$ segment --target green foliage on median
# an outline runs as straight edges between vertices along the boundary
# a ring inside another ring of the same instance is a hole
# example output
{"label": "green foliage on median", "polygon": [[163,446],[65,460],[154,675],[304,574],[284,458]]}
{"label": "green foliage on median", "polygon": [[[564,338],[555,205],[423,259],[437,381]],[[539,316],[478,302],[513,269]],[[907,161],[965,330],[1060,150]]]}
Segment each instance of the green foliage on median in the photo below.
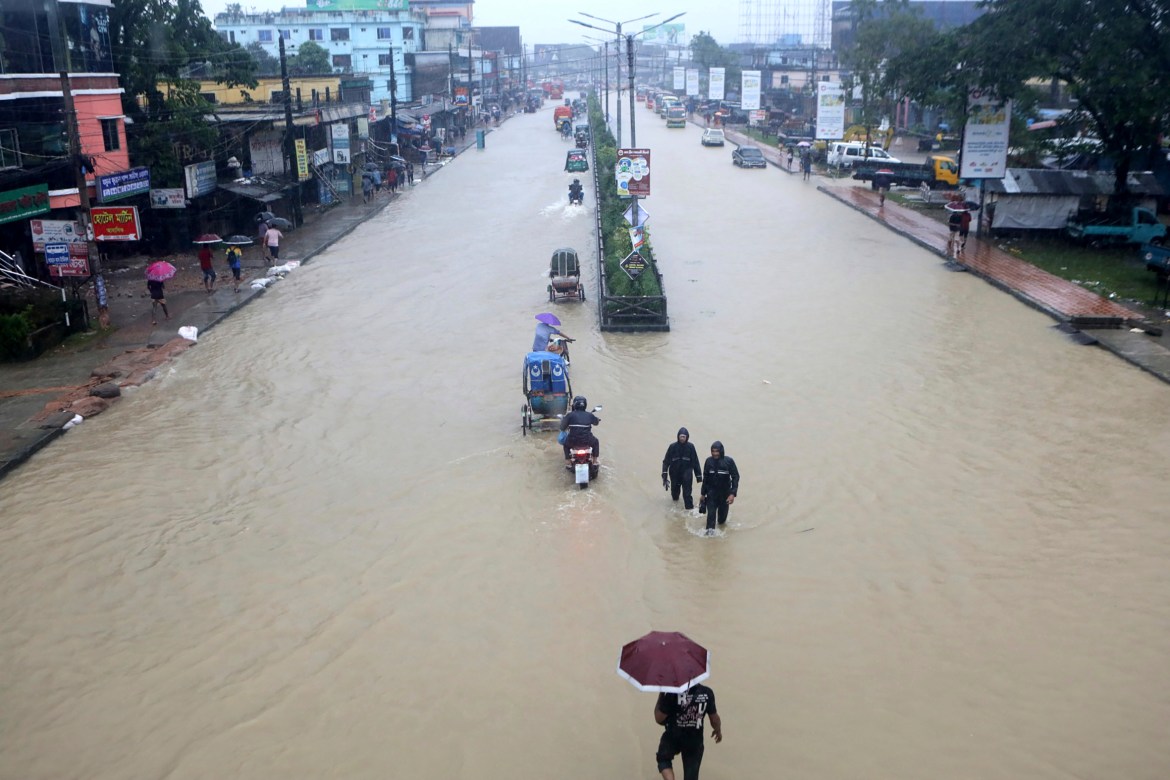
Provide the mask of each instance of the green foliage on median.
{"label": "green foliage on median", "polygon": [[[600,104],[595,94],[591,94],[588,101],[591,137],[594,144],[600,207],[600,219],[604,250],[604,262],[607,294],[611,296],[663,296],[649,229],[644,227],[645,244],[640,252],[648,261],[648,269],[637,279],[631,280],[618,264],[633,250],[628,231],[628,225],[622,215],[629,205],[629,201],[618,198],[614,171],[617,160],[616,141],[605,123]],[[661,310],[661,306],[650,301],[649,308]]]}

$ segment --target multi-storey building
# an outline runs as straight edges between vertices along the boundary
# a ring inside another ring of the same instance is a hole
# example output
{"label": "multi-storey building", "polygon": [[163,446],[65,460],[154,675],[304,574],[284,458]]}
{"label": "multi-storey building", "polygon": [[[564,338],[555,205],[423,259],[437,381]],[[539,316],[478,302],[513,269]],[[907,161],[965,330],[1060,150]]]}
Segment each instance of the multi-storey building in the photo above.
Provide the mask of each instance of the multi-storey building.
{"label": "multi-storey building", "polygon": [[219,13],[214,20],[217,31],[228,40],[246,47],[256,43],[272,56],[278,56],[280,39],[284,39],[286,54],[294,54],[301,45],[311,42],[327,50],[334,73],[367,76],[372,82],[371,99],[375,102],[391,97],[391,73],[393,69],[394,95],[399,101],[412,101],[411,68],[406,56],[422,50],[426,15],[421,11],[412,10],[408,0],[308,0],[305,8],[286,8],[274,13]]}
{"label": "multi-storey building", "polygon": [[[49,0],[43,3],[0,3],[0,185],[0,250],[20,251],[32,271],[29,259],[33,257],[29,220],[36,218],[69,219],[80,202],[77,180],[78,166],[83,167],[92,199],[96,199],[94,177],[119,173],[130,168],[118,73],[114,73],[108,30],[112,0]],[[80,144],[79,156],[72,156],[65,98],[66,81],[72,97]],[[69,74],[63,83],[60,72]]]}

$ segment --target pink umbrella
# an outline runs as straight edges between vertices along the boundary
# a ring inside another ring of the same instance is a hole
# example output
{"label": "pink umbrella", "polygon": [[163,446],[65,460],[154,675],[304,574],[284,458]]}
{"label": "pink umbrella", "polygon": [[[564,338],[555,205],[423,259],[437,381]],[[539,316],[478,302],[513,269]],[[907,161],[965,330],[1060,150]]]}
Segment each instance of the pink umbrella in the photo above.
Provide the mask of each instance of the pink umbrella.
{"label": "pink umbrella", "polygon": [[680,632],[651,632],[623,646],[620,657],[617,672],[640,690],[673,693],[684,693],[692,686],[708,678],[710,655],[707,650]]}
{"label": "pink umbrella", "polygon": [[223,240],[219,235],[212,233],[207,233],[201,235],[192,242],[195,244],[210,244],[219,243]]}
{"label": "pink umbrella", "polygon": [[156,261],[147,266],[145,273],[148,281],[162,282],[170,279],[176,274],[177,270],[173,265],[165,261]]}

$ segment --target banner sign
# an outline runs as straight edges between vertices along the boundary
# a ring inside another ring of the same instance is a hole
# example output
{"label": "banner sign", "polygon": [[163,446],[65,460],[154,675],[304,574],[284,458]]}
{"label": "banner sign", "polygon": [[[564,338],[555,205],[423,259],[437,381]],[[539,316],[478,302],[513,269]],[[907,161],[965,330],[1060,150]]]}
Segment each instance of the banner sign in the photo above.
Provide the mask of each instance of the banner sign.
{"label": "banner sign", "polygon": [[749,122],[752,124],[761,124],[765,122],[767,118],[767,111],[763,110],[753,110],[749,112]]}
{"label": "banner sign", "polygon": [[643,40],[647,42],[653,42],[657,44],[664,44],[670,46],[685,44],[685,23],[667,23],[669,24],[643,25]]}
{"label": "banner sign", "polygon": [[815,138],[819,140],[841,140],[844,136],[845,102],[844,88],[839,84],[834,84],[827,82],[817,82],[818,95]]}
{"label": "banner sign", "polygon": [[683,90],[685,87],[685,67],[673,67],[673,90]]}
{"label": "banner sign", "polygon": [[184,188],[160,188],[158,189],[151,189],[149,196],[150,205],[152,209],[181,209],[186,208],[186,194]]}
{"label": "banner sign", "polygon": [[761,108],[760,107],[761,72],[757,70],[746,71],[742,71],[741,84],[741,108],[745,110],[753,110]]}
{"label": "banner sign", "polygon": [[317,150],[315,150],[313,154],[313,164],[319,167],[328,163],[330,159],[328,147]]}
{"label": "banner sign", "polygon": [[1006,174],[1006,168],[1011,107],[1010,101],[1001,101],[988,91],[973,88],[968,94],[968,111],[961,152],[960,178],[983,179],[1003,179]]}
{"label": "banner sign", "polygon": [[50,211],[50,202],[47,183],[8,191],[0,193],[0,224],[14,221]]}
{"label": "banner sign", "polygon": [[209,194],[215,191],[217,187],[215,161],[205,161],[184,167],[187,197],[192,198]]}
{"label": "banner sign", "polygon": [[646,269],[647,263],[644,257],[636,251],[633,251],[618,264],[631,280],[637,279]]}
{"label": "banner sign", "polygon": [[465,106],[468,104],[468,87],[460,87],[456,86],[454,90],[454,104]]}
{"label": "banner sign", "polygon": [[86,238],[79,225],[76,221],[59,220],[46,220],[32,219],[29,224],[35,252],[44,252],[47,244],[63,244],[67,245],[76,243],[85,246]]}
{"label": "banner sign", "polygon": [[127,171],[105,175],[100,175],[95,177],[98,203],[106,203],[132,196],[148,193],[150,189],[150,173],[147,167],[139,167]]}
{"label": "banner sign", "polygon": [[46,265],[52,266],[57,265],[68,265],[70,262],[70,248],[68,243],[49,243],[44,246],[45,261]]}
{"label": "banner sign", "polygon": [[615,176],[619,197],[626,197],[635,196],[644,197],[651,195],[650,180],[650,151],[647,147],[636,149],[618,149]]}
{"label": "banner sign", "polygon": [[77,253],[77,245],[68,245],[69,249],[68,263],[47,265],[51,277],[88,277],[90,274],[87,245],[81,244],[79,253]]}
{"label": "banner sign", "polygon": [[141,236],[141,230],[137,208],[133,206],[116,207],[112,206],[101,206],[91,208],[91,217],[95,241],[139,241]]}
{"label": "banner sign", "polygon": [[634,252],[640,252],[644,245],[644,226],[638,225],[640,226],[628,228],[628,231],[631,241],[632,248]]}
{"label": "banner sign", "polygon": [[689,96],[699,96],[699,71],[696,69],[688,69],[686,71],[686,94]]}
{"label": "banner sign", "polygon": [[349,129],[346,124],[339,123],[331,125],[331,131],[333,155],[333,162],[337,164],[346,165],[350,162],[350,144]]}
{"label": "banner sign", "polygon": [[294,139],[295,154],[298,180],[303,181],[308,180],[310,176],[307,147],[305,139]]}
{"label": "banner sign", "polygon": [[713,67],[709,69],[709,79],[708,100],[724,100],[725,74],[725,68],[720,67],[716,68]]}

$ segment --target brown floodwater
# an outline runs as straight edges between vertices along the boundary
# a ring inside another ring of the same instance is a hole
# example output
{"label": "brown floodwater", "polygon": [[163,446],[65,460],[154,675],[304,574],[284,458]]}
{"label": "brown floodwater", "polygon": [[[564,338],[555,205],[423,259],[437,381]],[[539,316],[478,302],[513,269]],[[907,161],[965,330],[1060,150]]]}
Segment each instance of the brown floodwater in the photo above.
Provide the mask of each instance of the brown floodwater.
{"label": "brown floodwater", "polygon": [[[603,474],[586,492],[573,488],[551,436],[521,436],[521,362],[546,299],[547,258],[559,245],[579,248],[594,279],[589,214],[566,206],[565,150],[547,111],[512,118],[498,132],[205,336],[158,378],[40,454],[0,486],[0,777],[21,780],[164,778],[655,778],[653,698],[614,674],[619,645],[651,629],[681,630],[709,647],[725,742],[707,745],[704,778],[1164,778],[1170,770],[1170,487],[1159,466],[1170,461],[1170,411],[1166,386],[1099,349],[1075,346],[1047,318],[820,194],[796,175],[731,167],[731,148],[701,148],[696,127],[673,131],[639,105],[638,142],[654,149],[649,224],[670,297],[670,334],[601,335],[593,302],[554,306],[574,344],[573,387],[602,410]],[[744,478],[725,533],[701,538],[702,521],[671,504],[659,481],[660,461],[678,426],[688,426],[700,451],[721,438]]]}

